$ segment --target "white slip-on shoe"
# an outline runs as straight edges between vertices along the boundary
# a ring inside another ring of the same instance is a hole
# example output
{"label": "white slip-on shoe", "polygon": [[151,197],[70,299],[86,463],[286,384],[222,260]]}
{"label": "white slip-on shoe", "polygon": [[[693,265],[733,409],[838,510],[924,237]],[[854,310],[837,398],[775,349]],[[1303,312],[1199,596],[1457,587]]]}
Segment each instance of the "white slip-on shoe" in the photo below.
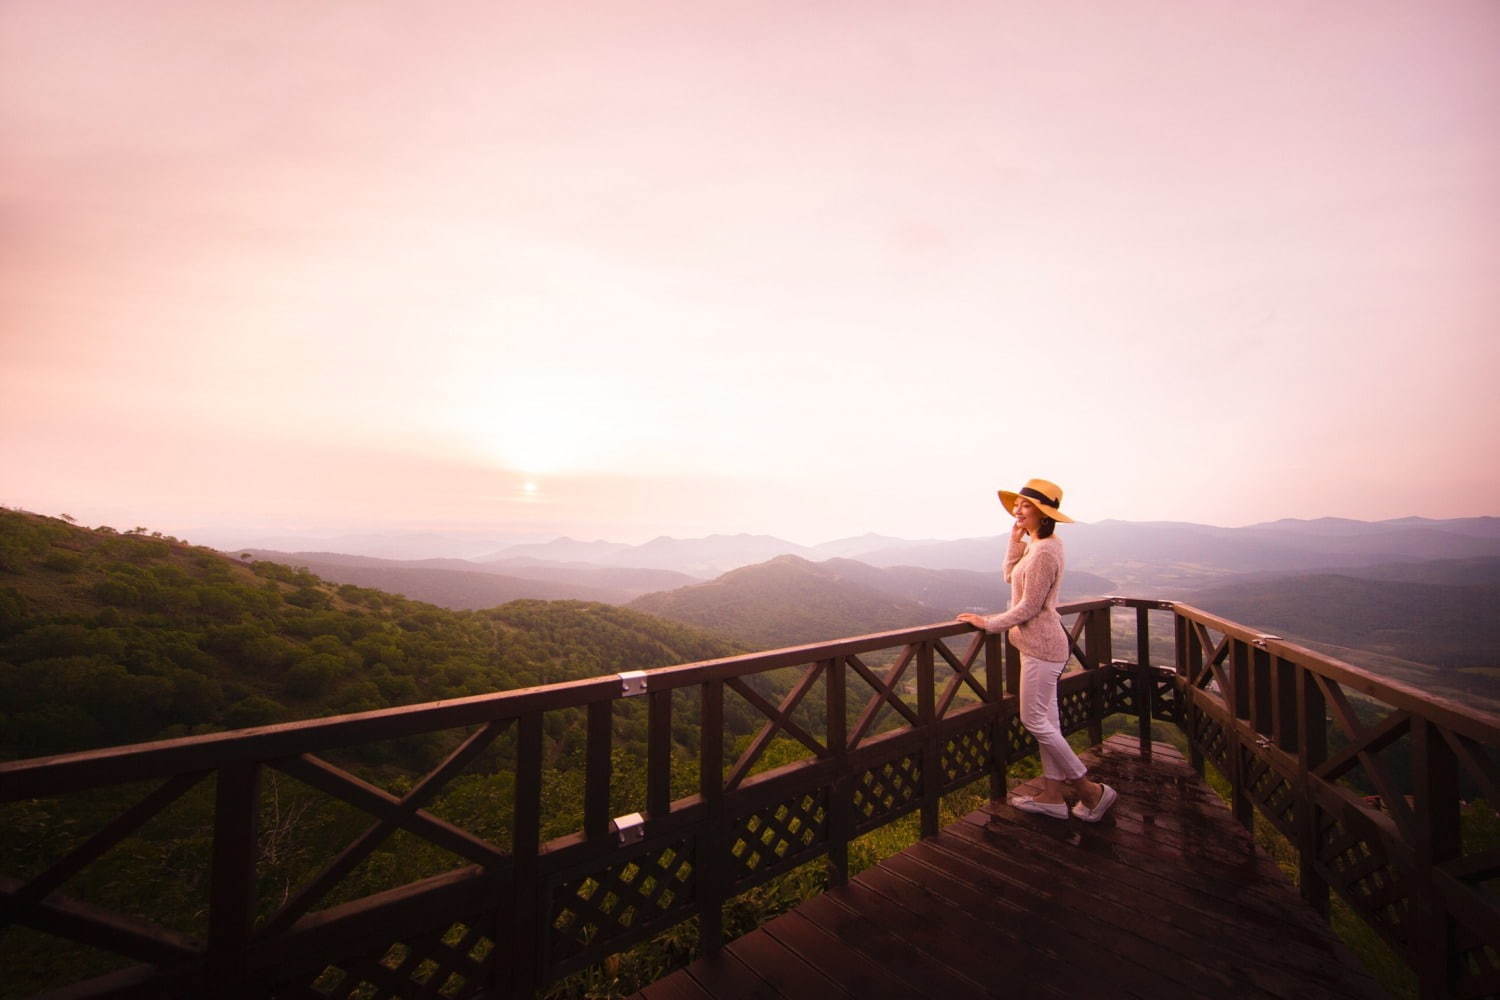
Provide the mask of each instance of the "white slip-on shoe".
{"label": "white slip-on shoe", "polygon": [[1065,802],[1053,803],[1040,802],[1028,796],[1017,796],[1009,800],[1009,805],[1021,811],[1042,815],[1057,819],[1067,819],[1069,814],[1068,806]]}
{"label": "white slip-on shoe", "polygon": [[1102,791],[1099,800],[1092,809],[1084,805],[1082,801],[1075,802],[1072,808],[1072,815],[1085,822],[1096,823],[1101,821],[1118,798],[1118,793],[1108,785],[1101,785]]}

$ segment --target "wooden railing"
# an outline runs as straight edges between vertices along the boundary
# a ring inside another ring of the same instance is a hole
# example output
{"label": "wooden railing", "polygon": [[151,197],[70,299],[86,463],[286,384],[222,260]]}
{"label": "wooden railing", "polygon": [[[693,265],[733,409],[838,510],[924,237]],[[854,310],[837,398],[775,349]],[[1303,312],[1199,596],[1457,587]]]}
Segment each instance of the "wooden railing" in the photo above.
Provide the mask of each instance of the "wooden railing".
{"label": "wooden railing", "polygon": [[[1208,760],[1230,781],[1233,812],[1248,827],[1256,810],[1296,847],[1302,895],[1327,916],[1330,887],[1383,938],[1416,974],[1423,997],[1476,997],[1500,994],[1500,847],[1465,843],[1461,821],[1461,787],[1473,788],[1492,809],[1500,805],[1500,718],[1376,676],[1278,637],[1259,632],[1180,603],[1175,606],[1177,664],[1172,681],[1172,704],[1156,711],[1185,729],[1196,768]],[[1355,790],[1361,786],[1375,790],[1372,797]]]}
{"label": "wooden railing", "polygon": [[[535,989],[679,923],[695,919],[702,950],[721,946],[725,901],[792,868],[825,858],[833,885],[846,880],[851,840],[916,811],[923,836],[937,833],[940,796],[981,779],[1002,796],[1008,764],[1036,750],[1017,717],[1018,656],[1006,639],[949,623],[698,663],[362,714],[0,764],[0,805],[149,782],[145,795],[39,870],[0,879],[0,927],[20,925],[119,956],[124,968],[73,986],[72,996],[530,996]],[[1329,886],[1369,921],[1416,970],[1429,996],[1473,996],[1495,987],[1500,910],[1484,883],[1498,874],[1495,852],[1465,850],[1458,821],[1460,780],[1467,776],[1491,803],[1500,802],[1500,729],[1496,717],[1454,706],[1181,604],[1112,598],[1062,608],[1080,670],[1058,685],[1063,727],[1100,740],[1106,717],[1133,714],[1147,749],[1152,720],[1174,722],[1187,733],[1195,765],[1211,761],[1232,783],[1235,814],[1248,825],[1256,808],[1300,851],[1303,894],[1326,913]],[[68,884],[172,804],[211,779],[212,838],[203,862],[209,898],[198,934],[75,899]],[[373,821],[321,869],[279,900],[258,899],[257,866],[264,852],[267,775],[288,777]],[[581,712],[586,731],[580,829],[543,843],[545,723],[550,713]],[[344,748],[446,733],[454,748],[435,766],[394,793],[329,760]],[[500,762],[513,781],[513,808],[503,841],[443,819],[435,804],[456,779]],[[352,874],[398,831],[461,861],[449,870],[348,900]],[[645,787],[634,810],[619,816],[612,744],[623,701],[646,701]],[[1411,746],[1413,803],[1381,756],[1403,741]],[[730,700],[764,721],[736,742],[725,724]],[[696,717],[697,750],[686,765],[673,714]],[[1356,769],[1381,792],[1390,812],[1375,808],[1346,784]],[[1135,660],[1114,658],[1115,631],[1135,633]],[[691,768],[695,793],[673,797],[685,779],[673,769]],[[1381,718],[1364,719],[1360,706],[1380,705]]]}

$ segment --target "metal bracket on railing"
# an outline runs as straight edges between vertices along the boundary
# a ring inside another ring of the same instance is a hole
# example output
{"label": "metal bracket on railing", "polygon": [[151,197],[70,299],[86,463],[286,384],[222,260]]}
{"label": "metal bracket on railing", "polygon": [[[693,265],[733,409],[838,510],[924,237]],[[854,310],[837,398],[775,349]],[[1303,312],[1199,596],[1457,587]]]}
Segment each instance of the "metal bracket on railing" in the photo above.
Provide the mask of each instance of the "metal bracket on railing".
{"label": "metal bracket on railing", "polygon": [[623,672],[617,675],[621,683],[621,689],[622,696],[627,697],[642,695],[647,693],[647,680],[645,671],[638,670],[634,671]]}
{"label": "metal bracket on railing", "polygon": [[1283,637],[1278,635],[1262,634],[1252,640],[1252,645],[1265,649],[1268,641],[1280,641]]}
{"label": "metal bracket on railing", "polygon": [[643,815],[638,812],[611,819],[611,829],[616,834],[618,845],[623,846],[639,842],[644,839],[645,831],[645,820]]}

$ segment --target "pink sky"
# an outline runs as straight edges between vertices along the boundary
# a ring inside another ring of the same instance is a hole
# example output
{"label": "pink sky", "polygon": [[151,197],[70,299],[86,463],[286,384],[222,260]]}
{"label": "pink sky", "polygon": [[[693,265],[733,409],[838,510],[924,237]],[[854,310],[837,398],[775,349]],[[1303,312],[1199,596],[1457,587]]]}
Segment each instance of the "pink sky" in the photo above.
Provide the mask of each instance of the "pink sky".
{"label": "pink sky", "polygon": [[870,530],[922,538],[1000,531],[993,489],[1040,475],[1063,484],[1074,516],[1240,524],[1282,517],[1500,514],[1500,56],[1500,3],[1228,3],[417,4],[6,0],[0,32],[0,504],[173,533],[464,526],[638,540],[658,534],[762,530],[807,543]]}

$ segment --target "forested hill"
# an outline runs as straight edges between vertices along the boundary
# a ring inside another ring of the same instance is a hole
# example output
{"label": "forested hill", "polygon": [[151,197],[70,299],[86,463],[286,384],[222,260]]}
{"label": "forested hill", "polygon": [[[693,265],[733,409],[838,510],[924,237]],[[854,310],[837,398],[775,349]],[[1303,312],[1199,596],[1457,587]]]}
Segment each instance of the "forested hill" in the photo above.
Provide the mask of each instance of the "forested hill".
{"label": "forested hill", "polygon": [[719,631],[760,649],[803,644],[842,637],[927,624],[951,615],[936,615],[928,606],[880,591],[862,581],[851,579],[832,568],[791,555],[783,555],[763,563],[732,570],[712,581],[639,597],[628,606],[646,613]]}
{"label": "forested hill", "polygon": [[[909,566],[875,567],[845,557],[813,562],[794,555],[782,555],[763,563],[736,569],[708,582],[642,596],[628,605],[635,610],[715,630],[761,649],[801,644],[950,620],[958,612],[1004,610],[1010,590],[999,571],[935,570]],[[1064,577],[1063,600],[1108,594],[1114,586],[1109,580],[1086,573],[1071,573]]]}
{"label": "forested hill", "polygon": [[240,563],[216,552],[155,534],[81,528],[60,520],[0,508],[0,757],[14,758],[399,705],[730,655],[741,650],[725,638],[622,608],[579,602],[518,601],[482,611],[454,612],[353,585],[334,585],[304,571],[269,562]]}

